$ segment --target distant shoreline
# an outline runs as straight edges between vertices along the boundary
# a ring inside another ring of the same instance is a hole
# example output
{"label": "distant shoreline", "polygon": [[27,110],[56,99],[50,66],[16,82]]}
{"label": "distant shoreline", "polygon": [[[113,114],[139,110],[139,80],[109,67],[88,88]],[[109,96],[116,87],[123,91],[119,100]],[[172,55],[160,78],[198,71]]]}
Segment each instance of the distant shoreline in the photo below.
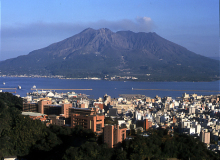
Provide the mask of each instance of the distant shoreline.
{"label": "distant shoreline", "polygon": [[146,81],[138,79],[105,79],[96,77],[92,77],[78,78],[68,78],[61,75],[49,76],[33,75],[0,75],[0,77],[5,78],[3,77],[19,78],[53,78],[60,79],[77,80],[93,80],[98,81],[96,80],[111,81],[121,81],[128,82],[126,81],[133,82],[210,82],[219,81],[220,79],[220,78],[218,78],[208,81],[166,81],[168,80],[162,81],[147,81],[146,79]]}

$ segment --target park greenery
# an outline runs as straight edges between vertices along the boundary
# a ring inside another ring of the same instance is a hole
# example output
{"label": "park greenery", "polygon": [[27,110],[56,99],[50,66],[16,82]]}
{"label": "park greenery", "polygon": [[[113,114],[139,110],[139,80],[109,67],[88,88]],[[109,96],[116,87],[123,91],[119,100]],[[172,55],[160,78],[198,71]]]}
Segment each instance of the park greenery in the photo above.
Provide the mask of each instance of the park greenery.
{"label": "park greenery", "polygon": [[116,148],[112,149],[107,147],[107,145],[103,143],[102,135],[98,136],[90,130],[86,130],[79,126],[74,127],[76,128],[61,127],[53,125],[47,128],[45,124],[38,120],[33,120],[28,117],[21,114],[22,103],[22,99],[15,96],[9,93],[0,93],[0,158],[8,156],[16,156],[20,159],[28,159],[35,160],[33,159],[64,160],[78,160],[82,159],[89,160],[93,159],[96,160],[117,160],[126,159],[130,160],[161,159],[173,158],[182,159],[219,159],[217,154],[211,151],[207,150],[205,144],[190,136],[179,134],[169,134],[167,130],[162,129],[156,130],[148,130],[148,137],[145,137],[138,135],[133,136],[130,140],[125,140]]}

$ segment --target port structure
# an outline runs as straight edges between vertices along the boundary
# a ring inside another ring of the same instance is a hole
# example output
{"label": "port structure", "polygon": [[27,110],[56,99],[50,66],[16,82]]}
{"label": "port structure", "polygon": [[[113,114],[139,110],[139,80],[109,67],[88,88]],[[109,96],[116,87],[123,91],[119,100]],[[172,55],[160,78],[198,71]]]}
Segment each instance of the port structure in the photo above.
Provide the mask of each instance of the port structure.
{"label": "port structure", "polygon": [[195,92],[220,92],[220,91],[212,90],[182,90],[168,89],[142,89],[132,88],[132,90],[154,90],[158,91],[156,90],[161,91],[179,91],[190,92],[188,91]]}
{"label": "port structure", "polygon": [[94,90],[92,89],[49,89],[35,88],[31,88],[31,90]]}
{"label": "port structure", "polygon": [[15,90],[15,92],[7,92],[10,93],[16,93],[17,88],[0,88],[0,90]]}
{"label": "port structure", "polygon": [[16,90],[18,88],[0,88],[0,90]]}

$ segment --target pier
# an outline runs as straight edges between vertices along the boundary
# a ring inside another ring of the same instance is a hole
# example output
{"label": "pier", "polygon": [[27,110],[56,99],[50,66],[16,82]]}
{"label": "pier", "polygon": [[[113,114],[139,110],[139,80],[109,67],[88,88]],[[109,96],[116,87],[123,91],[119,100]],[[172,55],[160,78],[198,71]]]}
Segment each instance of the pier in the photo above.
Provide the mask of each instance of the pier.
{"label": "pier", "polygon": [[35,88],[31,88],[31,90],[94,90],[92,89],[49,89]]}
{"label": "pier", "polygon": [[132,88],[132,90],[146,90],[159,91],[176,91],[189,92],[220,92],[220,91],[208,90],[182,90],[168,89],[142,89]]}
{"label": "pier", "polygon": [[18,88],[0,88],[0,90],[16,90]]}

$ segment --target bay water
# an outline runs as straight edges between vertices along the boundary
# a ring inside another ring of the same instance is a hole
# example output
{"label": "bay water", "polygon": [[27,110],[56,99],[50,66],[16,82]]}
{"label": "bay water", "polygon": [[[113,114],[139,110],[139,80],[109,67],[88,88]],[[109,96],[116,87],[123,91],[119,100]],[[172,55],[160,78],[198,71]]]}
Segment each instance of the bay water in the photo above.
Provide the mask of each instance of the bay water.
{"label": "bay water", "polygon": [[[3,92],[14,92],[22,97],[26,96],[27,92],[32,92],[31,88],[35,85],[37,89],[93,89],[91,90],[75,90],[76,93],[88,94],[90,98],[98,99],[96,98],[102,97],[106,94],[110,95],[113,98],[118,98],[122,94],[138,94],[145,95],[152,98],[157,95],[161,97],[170,96],[173,98],[180,97],[184,93],[191,94],[195,93],[199,95],[215,95],[219,93],[220,87],[220,81],[206,82],[146,82],[124,81],[116,81],[94,80],[78,80],[68,79],[46,78],[39,78],[17,77],[0,77],[0,87]],[[60,93],[71,92],[64,90],[59,90],[56,92]],[[134,90],[136,89],[163,89],[161,90]],[[3,88],[18,88],[18,85],[21,86],[21,89],[13,89],[11,90]],[[182,91],[184,90],[194,90],[192,91]],[[167,91],[169,90],[175,90],[173,91]]]}

